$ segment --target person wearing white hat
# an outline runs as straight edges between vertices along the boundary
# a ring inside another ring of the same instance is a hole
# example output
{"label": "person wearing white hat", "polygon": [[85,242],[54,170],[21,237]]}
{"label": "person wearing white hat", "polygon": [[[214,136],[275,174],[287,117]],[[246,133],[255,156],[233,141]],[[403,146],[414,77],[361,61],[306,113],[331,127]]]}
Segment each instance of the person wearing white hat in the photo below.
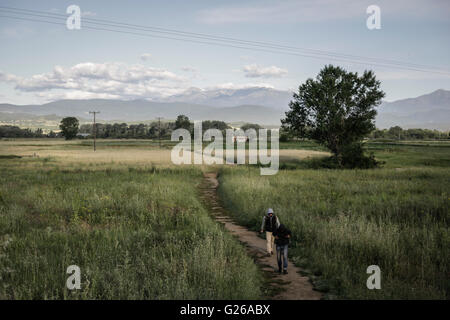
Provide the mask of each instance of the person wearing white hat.
{"label": "person wearing white hat", "polygon": [[272,208],[267,209],[267,214],[263,216],[263,218],[261,226],[260,233],[266,232],[266,240],[267,252],[268,256],[274,255],[273,254],[274,240],[273,234],[279,226],[280,224],[278,217],[274,214],[274,212]]}

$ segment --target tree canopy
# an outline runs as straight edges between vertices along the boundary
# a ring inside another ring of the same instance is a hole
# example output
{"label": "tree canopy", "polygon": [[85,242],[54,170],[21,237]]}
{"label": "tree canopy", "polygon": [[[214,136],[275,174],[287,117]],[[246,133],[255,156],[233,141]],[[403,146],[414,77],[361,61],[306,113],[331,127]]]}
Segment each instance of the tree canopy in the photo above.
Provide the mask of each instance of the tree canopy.
{"label": "tree canopy", "polygon": [[61,120],[60,127],[62,134],[65,138],[66,140],[70,140],[76,137],[79,127],[79,122],[77,118],[75,117],[66,117]]}
{"label": "tree canopy", "polygon": [[293,94],[293,99],[289,105],[290,109],[286,114],[286,118],[282,120],[283,127],[298,137],[312,139],[325,146],[332,152],[339,165],[358,166],[358,161],[364,160],[361,140],[375,129],[374,120],[377,113],[376,108],[380,103],[385,94],[380,88],[381,83],[376,78],[372,71],[365,71],[361,76],[357,73],[349,72],[340,67],[328,65],[321,70],[315,79],[309,79],[299,87],[298,93]]}

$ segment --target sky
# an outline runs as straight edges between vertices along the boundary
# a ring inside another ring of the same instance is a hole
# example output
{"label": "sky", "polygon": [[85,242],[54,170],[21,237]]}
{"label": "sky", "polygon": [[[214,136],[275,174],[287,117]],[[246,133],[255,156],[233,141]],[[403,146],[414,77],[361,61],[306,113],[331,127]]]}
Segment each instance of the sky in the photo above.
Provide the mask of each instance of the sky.
{"label": "sky", "polygon": [[[362,72],[370,68],[381,81],[388,101],[418,96],[439,89],[450,90],[450,0],[400,0],[392,1],[339,0],[269,1],[265,0],[189,1],[184,0],[150,1],[86,1],[74,0],[10,1],[0,0],[0,103],[37,104],[65,98],[74,99],[100,98],[161,100],[174,95],[182,97],[185,92],[262,87],[293,91],[307,79],[315,77],[325,64],[339,65],[350,71]],[[161,31],[157,33],[108,25],[93,25],[99,28],[117,30],[114,32],[89,28],[89,19],[152,27],[269,43],[278,50],[238,45],[230,46],[222,41],[217,44],[193,42],[205,39],[183,37],[183,41],[163,37],[178,37]],[[72,4],[81,8],[81,29],[71,31],[66,27],[67,9]],[[366,22],[370,15],[366,11],[371,4],[380,7],[380,29],[368,29]],[[12,13],[2,7],[9,7],[46,12],[56,19]],[[327,56],[304,56],[305,51],[279,49],[279,45],[325,51]],[[400,61],[401,67],[375,65],[367,57]],[[405,63],[429,66],[419,68],[438,72],[421,72],[405,68]],[[343,61],[336,59],[336,53],[361,57],[363,63],[356,63],[354,57]],[[28,19],[52,21],[53,23],[33,21]]]}

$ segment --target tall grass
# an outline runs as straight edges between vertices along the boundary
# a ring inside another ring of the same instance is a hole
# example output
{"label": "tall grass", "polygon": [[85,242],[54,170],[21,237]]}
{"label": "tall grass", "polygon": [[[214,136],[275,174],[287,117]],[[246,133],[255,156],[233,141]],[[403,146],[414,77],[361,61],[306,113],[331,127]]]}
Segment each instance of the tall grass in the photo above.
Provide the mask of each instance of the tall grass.
{"label": "tall grass", "polygon": [[[290,254],[296,263],[308,270],[317,287],[328,292],[328,297],[359,299],[448,299],[450,290],[449,265],[450,254],[449,209],[450,171],[446,168],[351,170],[298,170],[281,171],[275,176],[260,176],[258,169],[241,167],[221,170],[219,191],[224,202],[239,222],[256,230],[266,209],[272,207],[280,218],[294,233]],[[381,290],[368,290],[366,286],[368,265],[379,265],[382,273]]]}
{"label": "tall grass", "polygon": [[[44,159],[34,159],[34,166],[29,168],[29,159],[1,159],[0,167],[0,299],[254,299],[260,297],[260,275],[252,260],[246,256],[245,249],[210,218],[198,198],[196,187],[202,177],[200,170],[192,168],[138,169],[117,169],[111,168],[95,170],[85,169],[61,170],[56,167],[42,168],[39,164]],[[66,288],[66,268],[73,263],[81,268],[81,289],[71,291]],[[25,161],[25,166],[21,167],[21,161]]]}

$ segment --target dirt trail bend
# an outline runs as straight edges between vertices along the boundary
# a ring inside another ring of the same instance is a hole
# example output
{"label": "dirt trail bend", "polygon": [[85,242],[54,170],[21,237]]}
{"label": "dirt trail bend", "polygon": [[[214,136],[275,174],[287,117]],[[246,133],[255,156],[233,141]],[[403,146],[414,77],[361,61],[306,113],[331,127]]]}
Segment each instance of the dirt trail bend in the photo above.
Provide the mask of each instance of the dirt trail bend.
{"label": "dirt trail bend", "polygon": [[204,183],[201,189],[204,200],[210,205],[210,209],[213,216],[218,222],[222,223],[227,230],[238,238],[241,242],[245,244],[249,253],[270,279],[270,287],[276,293],[268,299],[281,300],[313,300],[320,299],[322,294],[314,290],[312,285],[307,278],[299,273],[300,269],[294,266],[293,262],[289,260],[288,275],[282,275],[278,274],[278,267],[275,254],[271,257],[266,256],[266,241],[257,236],[257,234],[234,222],[226,213],[219,200],[217,193],[217,188],[219,184],[217,178],[217,173],[204,173]]}

